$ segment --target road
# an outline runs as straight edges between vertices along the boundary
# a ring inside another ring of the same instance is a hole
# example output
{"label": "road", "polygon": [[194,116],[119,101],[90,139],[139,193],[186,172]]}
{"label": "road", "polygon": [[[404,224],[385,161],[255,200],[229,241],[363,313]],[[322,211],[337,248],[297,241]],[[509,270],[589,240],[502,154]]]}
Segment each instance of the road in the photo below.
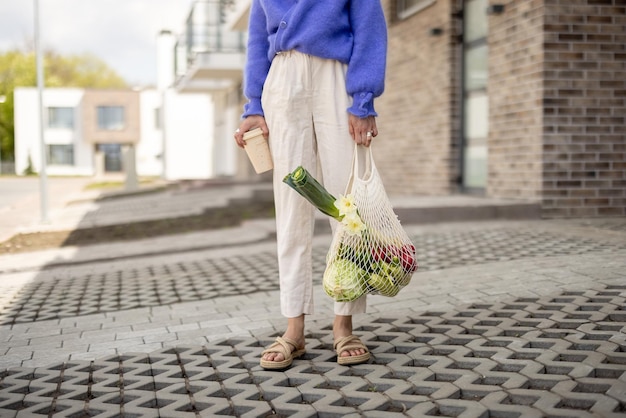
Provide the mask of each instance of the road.
{"label": "road", "polygon": [[[42,220],[40,193],[40,182],[39,177],[9,177],[1,176],[0,181],[0,243],[9,238],[21,227],[29,226]],[[48,210],[52,210],[61,206],[67,201],[67,196],[78,192],[94,179],[89,178],[63,178],[53,177],[48,179]]]}
{"label": "road", "polygon": [[4,177],[0,177],[0,210],[6,207],[9,207],[14,205],[21,200],[35,193],[38,193],[39,187],[39,177],[26,177],[22,178],[16,177]]}

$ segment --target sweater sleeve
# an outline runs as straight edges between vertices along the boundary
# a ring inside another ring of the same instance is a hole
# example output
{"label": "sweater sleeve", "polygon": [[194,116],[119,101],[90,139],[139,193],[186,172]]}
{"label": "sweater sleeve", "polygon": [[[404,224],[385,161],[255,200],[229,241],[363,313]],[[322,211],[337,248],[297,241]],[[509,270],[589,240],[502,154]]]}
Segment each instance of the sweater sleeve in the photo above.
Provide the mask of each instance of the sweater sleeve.
{"label": "sweater sleeve", "polygon": [[354,40],[352,55],[348,63],[346,82],[347,93],[353,98],[353,104],[347,111],[361,118],[378,115],[374,109],[374,98],[380,96],[384,89],[387,46],[387,28],[384,14],[379,0],[360,0],[357,5],[353,0],[349,11]]}
{"label": "sweater sleeve", "polygon": [[268,73],[270,65],[268,54],[269,45],[267,29],[266,17],[259,0],[253,0],[251,6],[249,21],[249,32],[247,50],[247,56],[244,73],[244,94],[249,101],[244,106],[243,118],[253,115],[264,115],[261,103],[261,97],[264,83]]}

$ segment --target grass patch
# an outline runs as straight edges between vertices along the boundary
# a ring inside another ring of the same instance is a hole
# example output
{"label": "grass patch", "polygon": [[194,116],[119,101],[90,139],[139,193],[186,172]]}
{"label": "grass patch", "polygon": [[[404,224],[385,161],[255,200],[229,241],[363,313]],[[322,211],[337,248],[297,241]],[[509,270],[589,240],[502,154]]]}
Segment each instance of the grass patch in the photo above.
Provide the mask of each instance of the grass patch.
{"label": "grass patch", "polygon": [[[86,190],[114,189],[121,188],[125,187],[125,181],[120,181],[116,180],[116,181],[111,180],[109,181],[105,181],[95,182],[87,184],[84,188]],[[150,184],[155,182],[155,179],[151,178],[143,178],[139,180],[139,184]]]}

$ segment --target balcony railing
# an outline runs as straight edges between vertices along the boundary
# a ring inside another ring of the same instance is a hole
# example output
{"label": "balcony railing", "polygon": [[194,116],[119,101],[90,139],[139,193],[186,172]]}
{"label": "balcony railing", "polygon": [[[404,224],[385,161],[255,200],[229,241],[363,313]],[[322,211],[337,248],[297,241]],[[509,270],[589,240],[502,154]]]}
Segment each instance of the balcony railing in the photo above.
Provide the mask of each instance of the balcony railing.
{"label": "balcony railing", "polygon": [[185,32],[178,37],[175,49],[175,73],[178,78],[184,76],[193,65],[197,62],[199,57],[208,54],[241,54],[245,53],[246,33],[229,31],[225,29],[224,18],[228,8],[233,4],[233,0],[203,0],[194,2],[185,25]]}

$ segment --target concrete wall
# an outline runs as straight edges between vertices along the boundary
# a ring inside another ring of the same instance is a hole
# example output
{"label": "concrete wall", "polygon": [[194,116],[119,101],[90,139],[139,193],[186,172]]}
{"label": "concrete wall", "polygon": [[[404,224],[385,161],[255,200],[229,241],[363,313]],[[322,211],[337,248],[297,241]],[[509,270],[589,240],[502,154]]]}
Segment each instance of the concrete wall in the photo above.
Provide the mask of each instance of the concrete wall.
{"label": "concrete wall", "polygon": [[165,145],[165,177],[170,180],[185,179],[206,179],[214,176],[214,168],[212,152],[214,139],[213,120],[213,104],[210,96],[203,94],[178,94],[172,89],[167,89],[164,94],[165,99],[164,110],[164,120],[166,132]]}
{"label": "concrete wall", "polygon": [[216,92],[212,94],[214,106],[214,139],[212,152],[214,171],[214,177],[228,177],[235,176],[236,172],[236,145],[233,138],[233,133],[238,126],[238,114],[236,113],[239,102],[239,95],[236,89],[232,89],[221,92]]}
{"label": "concrete wall", "polygon": [[[47,165],[47,173],[53,175],[93,175],[94,171],[93,162],[93,149],[92,145],[84,141],[82,114],[80,105],[85,91],[81,89],[47,89],[43,92],[44,118],[44,140],[46,144],[74,144],[74,166],[63,166]],[[28,166],[29,156],[32,163],[32,167],[37,173],[41,166],[41,158],[39,132],[38,97],[36,88],[15,88],[15,174],[23,174]],[[73,129],[55,129],[47,128],[47,107],[71,107],[75,109]]]}
{"label": "concrete wall", "polygon": [[[156,90],[145,90],[140,93],[140,140],[136,147],[136,160],[137,174],[141,176],[161,176],[163,172],[163,143],[164,139],[162,111],[162,95]],[[157,124],[157,113],[160,113],[160,125]]]}

